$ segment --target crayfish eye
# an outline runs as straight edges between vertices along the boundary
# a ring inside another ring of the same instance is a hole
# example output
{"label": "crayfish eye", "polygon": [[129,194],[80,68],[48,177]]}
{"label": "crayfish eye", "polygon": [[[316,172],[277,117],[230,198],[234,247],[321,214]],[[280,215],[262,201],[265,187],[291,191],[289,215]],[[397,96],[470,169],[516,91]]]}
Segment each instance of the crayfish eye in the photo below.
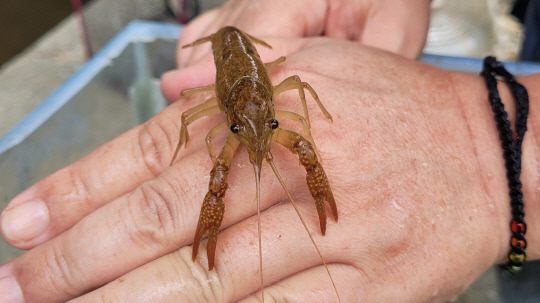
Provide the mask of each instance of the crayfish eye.
{"label": "crayfish eye", "polygon": [[239,132],[239,128],[238,124],[234,123],[230,126],[230,130],[234,133],[235,133],[235,134]]}
{"label": "crayfish eye", "polygon": [[275,119],[274,118],[271,122],[271,128],[274,129],[278,128],[279,124],[277,120]]}

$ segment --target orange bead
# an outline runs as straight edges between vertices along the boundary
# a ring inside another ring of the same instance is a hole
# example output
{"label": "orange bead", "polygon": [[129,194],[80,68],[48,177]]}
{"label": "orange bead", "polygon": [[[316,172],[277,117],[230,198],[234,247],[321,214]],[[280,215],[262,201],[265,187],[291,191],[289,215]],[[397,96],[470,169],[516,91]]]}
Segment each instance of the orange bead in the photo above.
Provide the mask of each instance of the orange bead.
{"label": "orange bead", "polygon": [[525,240],[521,240],[514,237],[511,240],[511,245],[516,248],[524,249],[526,245],[526,244]]}

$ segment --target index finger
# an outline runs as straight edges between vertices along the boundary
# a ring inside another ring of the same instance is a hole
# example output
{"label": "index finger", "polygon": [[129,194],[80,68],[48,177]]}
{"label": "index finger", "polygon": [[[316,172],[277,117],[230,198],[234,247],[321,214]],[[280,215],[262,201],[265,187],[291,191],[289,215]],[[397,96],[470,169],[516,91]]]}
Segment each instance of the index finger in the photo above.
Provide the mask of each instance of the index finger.
{"label": "index finger", "polygon": [[[158,175],[168,166],[178,139],[180,116],[183,111],[192,102],[177,102],[144,124],[132,129],[102,146],[86,157],[56,172],[35,184],[14,198],[4,210],[0,219],[2,232],[5,239],[14,246],[25,249],[33,247],[57,235],[73,225],[86,215],[117,197],[132,190],[138,185]],[[198,148],[202,148],[202,142],[192,142],[186,151],[181,152],[180,158]]]}

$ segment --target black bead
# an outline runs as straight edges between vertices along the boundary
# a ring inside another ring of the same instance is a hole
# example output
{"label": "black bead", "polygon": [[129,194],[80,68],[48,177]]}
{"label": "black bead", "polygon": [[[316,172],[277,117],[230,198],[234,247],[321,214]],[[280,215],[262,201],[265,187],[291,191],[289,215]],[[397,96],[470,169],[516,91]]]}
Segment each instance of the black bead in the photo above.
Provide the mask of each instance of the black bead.
{"label": "black bead", "polygon": [[279,124],[277,120],[275,119],[274,118],[271,122],[271,128],[274,129],[278,128]]}
{"label": "black bead", "polygon": [[230,126],[230,130],[234,133],[238,133],[239,132],[239,128],[238,124],[234,123]]}

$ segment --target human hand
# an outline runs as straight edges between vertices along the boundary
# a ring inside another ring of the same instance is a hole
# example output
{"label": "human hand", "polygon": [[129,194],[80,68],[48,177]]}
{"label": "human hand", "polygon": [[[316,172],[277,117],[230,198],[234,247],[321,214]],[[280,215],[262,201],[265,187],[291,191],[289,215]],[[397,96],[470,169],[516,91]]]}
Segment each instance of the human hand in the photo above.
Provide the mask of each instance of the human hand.
{"label": "human hand", "polygon": [[[179,45],[184,45],[197,39],[214,33],[221,27],[231,25],[246,31],[255,36],[302,37],[323,35],[329,37],[355,41],[371,46],[376,47],[396,53],[409,58],[416,58],[422,50],[426,37],[429,21],[430,0],[414,0],[410,1],[392,0],[310,0],[290,1],[262,0],[258,1],[246,0],[230,0],[221,7],[210,11],[195,19],[185,27],[180,38]],[[210,57],[209,46],[205,45],[195,49],[184,49],[178,48],[178,66],[183,68],[193,64],[204,56]]]}
{"label": "human hand", "polygon": [[[198,39],[212,34],[222,27],[229,25],[239,28],[256,37],[266,36],[277,37],[311,37],[324,35],[328,37],[354,41],[393,52],[409,58],[416,58],[421,52],[426,38],[429,22],[430,0],[414,0],[410,1],[392,0],[309,0],[289,1],[261,0],[257,1],[247,0],[229,0],[222,7],[209,11],[190,22],[183,30],[179,40],[176,57],[178,67],[189,74],[212,66],[213,59],[209,43],[186,49],[180,47]],[[185,78],[181,77],[188,87],[195,87],[207,85],[213,82],[213,77],[203,77]],[[164,82],[178,82],[178,73],[170,72],[163,75]],[[178,96],[175,90],[163,89],[165,96],[171,102],[177,100]],[[274,52],[288,56],[289,52]],[[203,74],[213,76],[212,72]]]}
{"label": "human hand", "polygon": [[[273,146],[274,159],[308,224],[332,272],[343,302],[363,301],[392,302],[446,301],[459,294],[490,265],[504,260],[508,247],[510,209],[505,207],[507,191],[502,158],[483,83],[476,77],[449,73],[373,49],[347,42],[320,38],[316,39],[266,39],[276,50],[293,53],[270,73],[274,84],[295,73],[312,85],[334,118],[333,124],[324,119],[313,100],[309,100],[312,131],[341,214],[338,224],[329,219],[326,237],[320,236],[316,211],[305,184],[305,174],[296,157],[278,146]],[[202,138],[217,121],[217,117],[204,118],[190,125],[191,140],[172,167],[168,165],[178,139],[181,113],[203,100],[194,98],[174,103],[148,122],[131,130],[79,161],[37,183],[12,201],[1,218],[4,237],[13,245],[31,250],[0,268],[0,276],[4,285],[16,280],[27,302],[56,302],[75,298],[75,302],[122,302],[235,301],[245,298],[256,299],[259,286],[257,224],[253,174],[245,150],[241,150],[232,167],[226,199],[227,208],[216,251],[216,268],[208,273],[203,244],[200,256],[194,263],[191,259],[191,245],[201,203],[207,190],[208,173],[212,165]],[[335,294],[318,257],[282,190],[268,168],[264,166],[262,176],[262,235],[266,296],[279,301],[335,301]],[[41,233],[17,239],[5,223],[21,203],[38,200],[47,206],[48,224]],[[300,112],[301,106],[296,93],[285,93],[276,98],[276,107]],[[527,256],[538,259],[539,239],[530,239]],[[523,179],[527,180],[536,166],[524,159]],[[186,80],[175,83],[164,83],[164,89],[186,89]],[[534,190],[534,184],[524,184],[525,202]],[[206,77],[204,72],[189,74],[181,73],[179,77]],[[533,148],[527,138],[524,143],[524,156]],[[298,126],[280,120],[280,126],[294,128]],[[281,53],[263,53],[263,58],[276,57]],[[538,230],[538,223],[529,222],[529,229]],[[214,146],[222,146],[224,138],[217,138]],[[461,92],[468,97],[467,102],[460,102]]]}

